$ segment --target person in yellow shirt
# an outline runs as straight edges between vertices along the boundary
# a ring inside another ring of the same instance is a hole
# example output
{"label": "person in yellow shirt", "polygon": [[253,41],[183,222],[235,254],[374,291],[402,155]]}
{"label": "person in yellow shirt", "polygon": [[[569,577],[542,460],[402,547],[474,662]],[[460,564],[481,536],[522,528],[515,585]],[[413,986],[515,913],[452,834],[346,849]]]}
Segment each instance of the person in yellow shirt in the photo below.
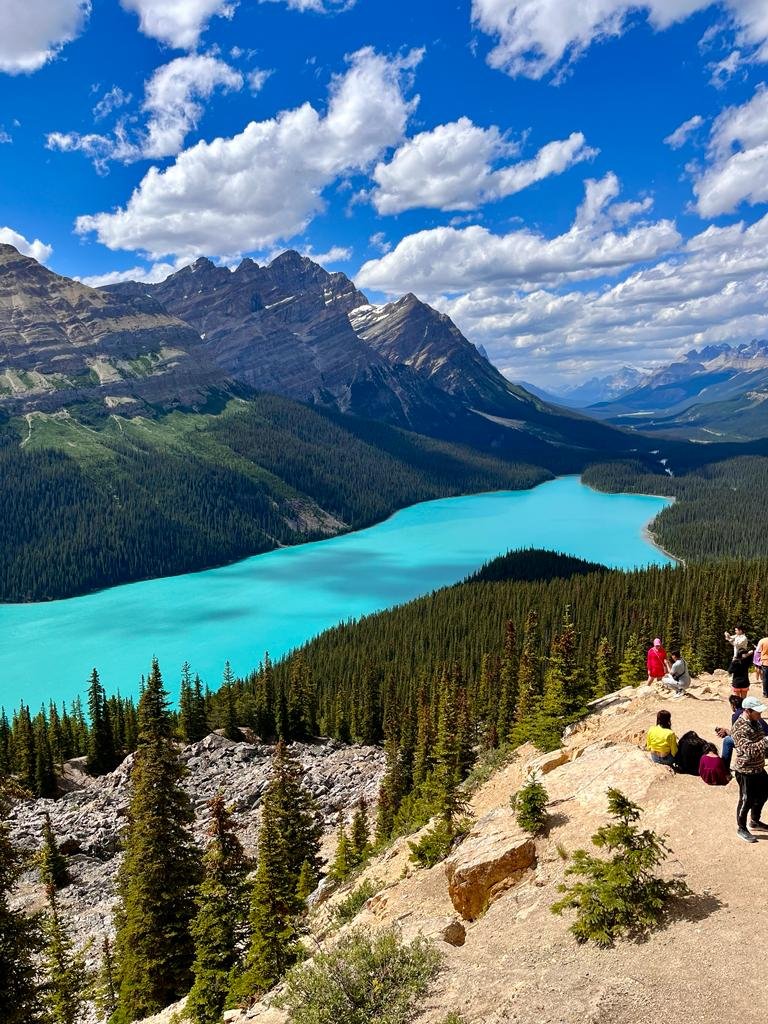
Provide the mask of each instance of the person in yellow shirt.
{"label": "person in yellow shirt", "polygon": [[648,732],[646,742],[646,748],[650,753],[651,759],[656,763],[673,767],[678,748],[676,735],[671,728],[671,713],[667,710],[661,710],[657,713],[656,724]]}
{"label": "person in yellow shirt", "polygon": [[763,697],[768,698],[768,636],[765,636],[757,643],[754,655],[754,662],[757,667],[757,671],[758,681],[762,682]]}

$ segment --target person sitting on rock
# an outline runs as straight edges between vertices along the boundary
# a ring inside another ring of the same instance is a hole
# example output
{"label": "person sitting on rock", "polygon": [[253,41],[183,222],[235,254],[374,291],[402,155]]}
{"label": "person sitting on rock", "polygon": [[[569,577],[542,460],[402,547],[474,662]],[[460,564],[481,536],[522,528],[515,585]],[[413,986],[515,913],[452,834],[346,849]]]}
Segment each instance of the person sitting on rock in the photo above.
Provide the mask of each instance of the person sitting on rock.
{"label": "person sitting on rock", "polygon": [[731,662],[728,670],[731,677],[732,694],[744,698],[749,694],[750,681],[749,672],[752,665],[752,658],[753,650],[749,647],[739,650]]}
{"label": "person sitting on rock", "polygon": [[731,732],[734,744],[735,774],[739,787],[739,799],[737,807],[737,833],[745,842],[754,843],[758,840],[747,827],[748,823],[752,830],[768,831],[768,824],[761,821],[761,813],[768,796],[768,775],[765,770],[765,762],[768,751],[768,740],[760,724],[762,714],[767,708],[757,698],[747,697],[743,700],[741,714],[733,726]]}
{"label": "person sitting on rock", "polygon": [[659,680],[660,684],[675,690],[673,699],[684,697],[685,692],[691,684],[691,679],[687,665],[685,660],[677,650],[670,653],[671,663],[668,673]]}
{"label": "person sitting on rock", "polygon": [[667,660],[667,655],[660,638],[656,638],[647,653],[647,669],[648,673],[647,682],[649,684],[655,681],[660,681],[667,672],[669,668]]}
{"label": "person sitting on rock", "polygon": [[719,754],[717,748],[714,744],[708,743],[699,762],[699,776],[707,785],[718,786],[727,785],[731,779],[731,774],[723,759]]}
{"label": "person sitting on rock", "polygon": [[650,753],[651,760],[658,764],[662,764],[673,768],[675,756],[678,750],[677,735],[671,730],[671,712],[662,709],[656,714],[656,725],[649,729],[646,740],[646,748]]}

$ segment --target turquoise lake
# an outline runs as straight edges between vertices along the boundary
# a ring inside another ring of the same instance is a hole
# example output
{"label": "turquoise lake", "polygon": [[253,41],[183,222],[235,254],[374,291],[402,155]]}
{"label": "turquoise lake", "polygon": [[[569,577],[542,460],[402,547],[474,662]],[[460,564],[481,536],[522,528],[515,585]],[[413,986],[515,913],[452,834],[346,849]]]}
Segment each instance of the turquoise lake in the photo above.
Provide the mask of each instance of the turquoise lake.
{"label": "turquoise lake", "polygon": [[238,675],[248,673],[268,650],[273,660],[332,625],[401,603],[458,581],[490,559],[510,549],[533,546],[555,550],[623,569],[673,561],[647,541],[643,529],[669,501],[651,496],[602,494],[585,487],[576,476],[559,478],[528,491],[505,491],[431,501],[406,508],[372,528],[320,542],[276,550],[222,568],[124,585],[85,596],[49,603],[0,605],[0,704],[11,710],[23,699],[35,710],[43,699],[68,700],[83,692],[90,670],[96,665],[108,692],[137,693],[139,680],[156,654],[171,694],[176,694],[181,665],[186,659],[210,686],[218,684],[227,657]]}

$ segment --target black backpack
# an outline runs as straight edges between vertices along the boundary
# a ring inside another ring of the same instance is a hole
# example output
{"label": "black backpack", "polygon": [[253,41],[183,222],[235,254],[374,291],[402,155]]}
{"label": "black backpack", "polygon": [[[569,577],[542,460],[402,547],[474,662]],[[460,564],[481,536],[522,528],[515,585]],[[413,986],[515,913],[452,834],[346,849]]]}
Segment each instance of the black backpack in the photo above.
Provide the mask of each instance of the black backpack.
{"label": "black backpack", "polygon": [[678,741],[678,751],[675,757],[674,766],[676,772],[682,774],[699,775],[699,763],[708,746],[708,742],[700,737],[696,732],[691,730],[682,735]]}

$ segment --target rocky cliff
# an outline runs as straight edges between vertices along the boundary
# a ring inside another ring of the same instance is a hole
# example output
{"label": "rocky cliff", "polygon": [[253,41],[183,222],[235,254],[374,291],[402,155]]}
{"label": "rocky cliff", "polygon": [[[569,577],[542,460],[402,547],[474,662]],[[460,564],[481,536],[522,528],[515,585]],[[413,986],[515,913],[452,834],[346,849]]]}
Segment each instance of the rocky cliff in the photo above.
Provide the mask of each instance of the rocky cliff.
{"label": "rocky cliff", "polygon": [[38,410],[53,411],[65,405],[95,400],[110,407],[128,408],[154,402],[166,407],[196,404],[212,388],[223,385],[224,375],[204,357],[197,333],[145,294],[117,295],[94,289],[54,273],[9,245],[0,245],[0,406],[13,414]]}

